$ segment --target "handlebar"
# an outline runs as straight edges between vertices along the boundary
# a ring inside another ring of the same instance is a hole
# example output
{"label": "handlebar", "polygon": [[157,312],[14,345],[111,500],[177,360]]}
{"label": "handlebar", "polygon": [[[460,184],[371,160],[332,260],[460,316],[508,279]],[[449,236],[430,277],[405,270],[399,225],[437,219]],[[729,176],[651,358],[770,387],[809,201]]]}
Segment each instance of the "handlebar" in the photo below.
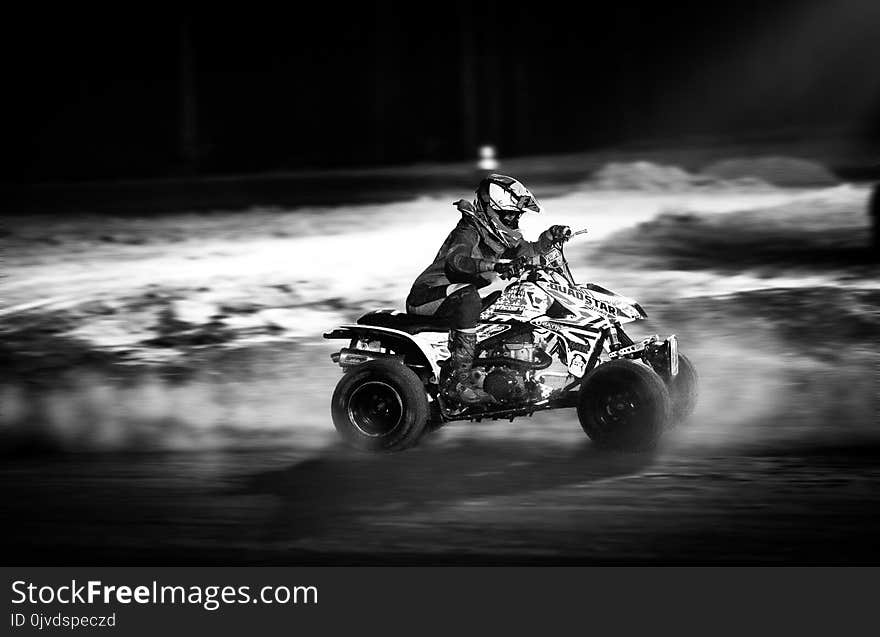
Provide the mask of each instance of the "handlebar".
{"label": "handlebar", "polygon": [[572,232],[570,228],[566,227],[568,232],[563,236],[555,241],[555,243],[560,245],[570,240],[574,237],[588,232],[588,229],[585,228],[577,231]]}
{"label": "handlebar", "polygon": [[[546,268],[546,265],[531,263],[529,258],[525,257],[521,257],[510,261],[511,267],[510,271],[503,274],[499,274],[500,278],[505,280],[519,278],[524,272],[541,268]],[[585,228],[577,231],[572,232],[563,238],[554,242],[552,246],[561,250],[564,243],[570,240],[574,237],[588,232],[589,231]]]}

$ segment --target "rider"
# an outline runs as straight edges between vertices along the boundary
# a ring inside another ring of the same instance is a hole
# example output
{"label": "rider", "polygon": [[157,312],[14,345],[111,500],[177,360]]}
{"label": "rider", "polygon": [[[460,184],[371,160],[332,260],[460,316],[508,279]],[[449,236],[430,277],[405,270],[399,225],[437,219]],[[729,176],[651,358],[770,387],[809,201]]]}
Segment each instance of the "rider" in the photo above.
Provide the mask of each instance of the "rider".
{"label": "rider", "polygon": [[[505,276],[517,271],[516,260],[529,258],[548,252],[556,241],[564,240],[572,233],[567,226],[555,225],[544,231],[536,242],[525,241],[519,229],[519,218],[525,211],[540,212],[541,206],[529,190],[514,178],[498,174],[491,174],[480,182],[476,190],[476,198],[472,204],[462,199],[454,203],[463,216],[443,243],[432,264],[416,279],[406,300],[407,313],[448,318],[451,328],[449,338],[450,359],[441,383],[443,391],[451,398],[465,404],[488,402],[492,399],[476,385],[471,374],[476,342],[476,328],[481,311],[481,298],[477,290],[489,284],[492,272]],[[503,262],[499,259],[511,259],[515,262]]]}

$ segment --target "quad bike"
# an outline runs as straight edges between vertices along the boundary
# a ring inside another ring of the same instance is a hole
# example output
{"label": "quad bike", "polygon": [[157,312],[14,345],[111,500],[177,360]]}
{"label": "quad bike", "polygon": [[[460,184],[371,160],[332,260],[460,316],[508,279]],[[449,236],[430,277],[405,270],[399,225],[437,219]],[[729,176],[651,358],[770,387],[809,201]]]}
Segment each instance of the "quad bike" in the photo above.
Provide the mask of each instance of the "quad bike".
{"label": "quad bike", "polygon": [[635,342],[623,330],[620,325],[648,317],[637,302],[594,284],[576,284],[563,251],[563,242],[557,242],[547,254],[516,265],[505,289],[484,297],[472,374],[478,386],[492,398],[493,403],[467,407],[447,400],[439,385],[443,366],[449,357],[447,320],[385,309],[368,312],[353,324],[342,325],[325,334],[323,338],[349,340],[348,346],[330,356],[345,372],[334,391],[331,409],[334,425],[345,441],[357,448],[375,451],[398,451],[414,446],[424,434],[449,422],[515,418],[548,409],[575,408],[582,427],[597,447],[620,450],[642,450],[652,448],[668,425],[686,419],[696,402],[696,371],[687,357],[679,352],[675,335],[662,339],[656,335]]}

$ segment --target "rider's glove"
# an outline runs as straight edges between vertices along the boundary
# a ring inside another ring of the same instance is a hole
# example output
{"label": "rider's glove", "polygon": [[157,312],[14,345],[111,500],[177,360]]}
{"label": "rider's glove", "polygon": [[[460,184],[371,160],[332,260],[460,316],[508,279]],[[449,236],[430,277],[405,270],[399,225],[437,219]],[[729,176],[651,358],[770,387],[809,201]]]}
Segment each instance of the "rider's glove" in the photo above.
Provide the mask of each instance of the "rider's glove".
{"label": "rider's glove", "polygon": [[521,257],[508,262],[496,262],[493,267],[493,270],[503,278],[510,278],[518,276],[522,273],[524,267],[528,261],[526,257]]}
{"label": "rider's glove", "polygon": [[547,231],[554,242],[563,242],[570,238],[572,234],[571,227],[564,225],[553,225]]}
{"label": "rider's glove", "polygon": [[508,278],[513,276],[516,268],[514,262],[496,262],[493,267],[493,270],[497,273],[503,278]]}

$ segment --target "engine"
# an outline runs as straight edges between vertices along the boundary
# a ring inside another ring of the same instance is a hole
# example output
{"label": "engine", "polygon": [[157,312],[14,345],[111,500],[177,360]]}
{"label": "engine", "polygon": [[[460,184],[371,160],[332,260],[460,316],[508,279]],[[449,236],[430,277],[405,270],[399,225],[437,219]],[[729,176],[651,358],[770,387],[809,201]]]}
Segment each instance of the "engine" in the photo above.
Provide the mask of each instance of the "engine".
{"label": "engine", "polygon": [[523,374],[506,367],[495,367],[483,378],[483,390],[501,403],[509,403],[518,402],[526,398],[525,379]]}
{"label": "engine", "polygon": [[[532,379],[534,375],[533,370],[544,366],[543,361],[536,363],[536,350],[531,333],[525,333],[501,343],[492,349],[484,352],[475,364],[481,364],[482,389],[501,403],[514,404],[530,400],[535,392],[536,384]],[[540,354],[549,361],[549,357],[542,350]]]}

